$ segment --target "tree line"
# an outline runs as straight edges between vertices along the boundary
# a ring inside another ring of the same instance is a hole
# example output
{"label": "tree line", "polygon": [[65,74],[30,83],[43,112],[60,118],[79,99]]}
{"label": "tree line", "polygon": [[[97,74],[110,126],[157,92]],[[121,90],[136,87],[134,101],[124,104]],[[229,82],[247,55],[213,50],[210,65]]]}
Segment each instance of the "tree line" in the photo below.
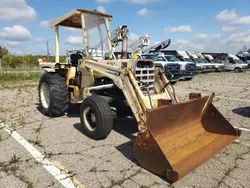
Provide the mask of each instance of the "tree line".
{"label": "tree line", "polygon": [[[11,54],[7,48],[0,46],[0,57],[2,61],[2,67],[4,68],[8,68],[27,67],[38,67],[39,65],[38,59],[47,58],[47,56],[45,55],[30,55],[32,54],[24,55],[19,55]],[[49,56],[49,60],[47,61],[53,62],[55,61],[55,57],[53,56]],[[65,62],[66,58],[66,56],[60,56],[60,61]]]}
{"label": "tree line", "polygon": [[[39,65],[38,59],[41,59],[47,56],[43,55],[30,55],[32,54],[26,55],[16,55],[9,53],[8,49],[4,47],[0,46],[0,60],[3,60],[1,61],[0,62],[0,67],[2,63],[2,67],[4,68],[8,68],[27,67],[38,67]],[[49,57],[48,61],[53,62],[55,62],[55,56],[49,56]],[[60,56],[60,60],[61,62],[65,62],[66,60],[66,56]],[[250,49],[248,51],[250,54]]]}

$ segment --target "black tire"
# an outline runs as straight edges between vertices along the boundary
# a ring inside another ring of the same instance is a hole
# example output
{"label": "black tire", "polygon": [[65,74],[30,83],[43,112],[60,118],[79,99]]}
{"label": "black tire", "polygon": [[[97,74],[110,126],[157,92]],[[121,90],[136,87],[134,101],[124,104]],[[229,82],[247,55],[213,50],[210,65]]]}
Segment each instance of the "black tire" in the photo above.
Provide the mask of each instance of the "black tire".
{"label": "black tire", "polygon": [[236,67],[234,71],[237,73],[241,72],[241,68],[237,67],[237,69]]}
{"label": "black tire", "polygon": [[185,78],[186,81],[189,81],[193,79],[193,77],[189,78]]}
{"label": "black tire", "polygon": [[88,97],[83,101],[81,105],[80,112],[81,126],[87,136],[95,140],[100,140],[106,138],[110,133],[113,127],[113,116],[112,111],[109,105],[106,100],[97,95],[93,95],[89,97]]}
{"label": "black tire", "polygon": [[[39,89],[38,87],[39,93],[39,100],[42,112],[44,114],[51,117],[55,117],[59,116],[64,115],[67,110],[69,106],[69,95],[65,80],[65,78],[61,77],[59,74],[55,73],[44,73],[41,78],[39,84]],[[42,95],[42,90],[43,86],[48,88],[49,96],[49,101],[48,105],[44,105],[44,102],[42,102],[44,95],[43,93]]]}

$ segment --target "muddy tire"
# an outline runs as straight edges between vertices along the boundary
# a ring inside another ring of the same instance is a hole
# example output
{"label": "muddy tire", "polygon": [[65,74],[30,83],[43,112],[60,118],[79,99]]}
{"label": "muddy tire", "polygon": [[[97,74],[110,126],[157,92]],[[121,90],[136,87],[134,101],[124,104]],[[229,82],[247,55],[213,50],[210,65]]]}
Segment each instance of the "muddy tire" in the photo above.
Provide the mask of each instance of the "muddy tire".
{"label": "muddy tire", "polygon": [[82,102],[80,110],[81,127],[86,135],[91,138],[95,140],[100,140],[106,138],[110,133],[113,127],[113,115],[110,107],[106,100],[97,95],[93,95],[89,97],[88,97]]}
{"label": "muddy tire", "polygon": [[41,108],[42,113],[48,116],[53,117],[64,115],[69,106],[69,99],[68,88],[67,90],[65,79],[58,74],[56,73],[44,73],[41,78],[39,84],[39,89],[38,87],[39,93],[39,100]]}
{"label": "muddy tire", "polygon": [[234,72],[235,71],[237,73],[241,72],[241,68],[237,68],[239,67],[235,68]]}

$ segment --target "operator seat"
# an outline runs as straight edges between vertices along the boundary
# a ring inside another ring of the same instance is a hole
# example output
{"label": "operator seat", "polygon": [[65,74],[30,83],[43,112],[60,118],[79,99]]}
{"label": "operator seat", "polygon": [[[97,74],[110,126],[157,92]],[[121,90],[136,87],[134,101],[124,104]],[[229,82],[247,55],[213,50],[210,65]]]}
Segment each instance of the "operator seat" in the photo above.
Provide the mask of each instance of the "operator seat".
{"label": "operator seat", "polygon": [[81,54],[77,53],[73,54],[71,54],[70,59],[71,57],[71,62],[72,66],[78,67],[78,61],[83,58]]}

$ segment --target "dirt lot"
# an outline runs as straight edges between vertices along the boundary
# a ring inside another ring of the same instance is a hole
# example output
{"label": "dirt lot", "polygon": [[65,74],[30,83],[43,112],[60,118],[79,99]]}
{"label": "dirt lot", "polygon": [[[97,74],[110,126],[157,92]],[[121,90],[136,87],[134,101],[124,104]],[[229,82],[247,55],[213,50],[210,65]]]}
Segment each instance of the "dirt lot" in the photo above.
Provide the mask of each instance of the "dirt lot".
{"label": "dirt lot", "polygon": [[[228,73],[211,73],[196,76],[193,81],[181,82],[177,83],[175,87],[177,94],[182,99],[186,99],[188,92],[200,92],[206,94],[213,92],[218,96],[214,99],[214,104],[219,110],[234,126],[245,128],[240,139],[198,168],[176,183],[170,184],[166,181],[139,167],[134,158],[132,152],[132,144],[136,130],[136,125],[134,121],[128,118],[115,120],[114,129],[108,138],[102,141],[95,141],[88,138],[81,132],[80,128],[79,111],[78,107],[73,108],[67,115],[57,118],[49,118],[42,115],[38,106],[37,88],[9,89],[3,89],[0,93],[0,115],[1,121],[8,125],[26,140],[30,143],[52,163],[63,171],[67,169],[72,181],[77,185],[77,179],[80,187],[92,188],[99,187],[128,187],[126,188],[139,187],[143,188],[150,187],[219,187],[223,188],[230,187],[250,187],[250,132],[247,130],[250,129],[250,72],[240,74]],[[64,187],[44,167],[43,165],[38,162],[11,136],[1,127],[0,132],[0,187],[7,188],[36,187]]]}

